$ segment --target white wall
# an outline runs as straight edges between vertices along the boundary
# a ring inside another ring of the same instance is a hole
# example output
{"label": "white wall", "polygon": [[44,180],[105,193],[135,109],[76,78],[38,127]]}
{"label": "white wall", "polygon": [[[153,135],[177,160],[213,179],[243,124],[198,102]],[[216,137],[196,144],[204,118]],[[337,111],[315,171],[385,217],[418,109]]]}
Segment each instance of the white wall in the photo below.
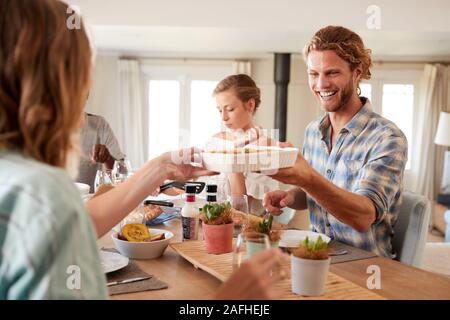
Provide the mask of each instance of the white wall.
{"label": "white wall", "polygon": [[86,107],[86,112],[97,114],[103,116],[108,122],[112,128],[122,147],[123,144],[120,138],[122,136],[120,126],[117,115],[120,111],[118,91],[118,70],[117,65],[118,59],[118,55],[100,55],[97,56],[93,72],[92,85],[88,101]]}
{"label": "white wall", "polygon": [[[118,92],[118,74],[117,69],[118,55],[109,54],[111,55],[98,55],[96,61],[93,74],[93,80],[92,87],[86,109],[89,112],[104,116],[111,126],[115,133],[121,145],[123,145],[121,128],[118,121],[120,112]],[[308,123],[320,115],[320,110],[308,88],[306,72],[306,68],[301,56],[293,55],[291,63],[291,78],[288,90],[288,111],[287,140],[296,146],[301,147],[304,136],[304,131]],[[273,57],[269,57],[252,60],[252,75],[261,90],[262,100],[261,105],[256,114],[256,122],[264,128],[273,129],[274,125],[275,101],[275,86],[273,76]]]}
{"label": "white wall", "polygon": [[[291,73],[290,82],[288,88],[288,111],[287,140],[296,146],[301,147],[303,143],[304,133],[307,124],[316,118],[320,115],[320,110],[314,98],[309,90],[307,79],[306,66],[300,55],[293,55],[291,59]],[[274,60],[272,56],[271,58],[252,60],[252,75],[255,81],[261,90],[262,98],[261,105],[256,114],[256,122],[265,128],[273,128],[274,124],[275,106],[274,108],[275,98],[274,67]]]}

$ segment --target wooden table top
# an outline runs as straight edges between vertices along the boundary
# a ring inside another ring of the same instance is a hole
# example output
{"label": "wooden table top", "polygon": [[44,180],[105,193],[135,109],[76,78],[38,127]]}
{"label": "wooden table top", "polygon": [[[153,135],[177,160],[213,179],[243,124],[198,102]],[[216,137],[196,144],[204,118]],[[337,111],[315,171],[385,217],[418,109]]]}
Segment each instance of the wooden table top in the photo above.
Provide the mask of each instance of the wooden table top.
{"label": "wooden table top", "polygon": [[[367,268],[374,265],[380,267],[381,277],[381,289],[373,289],[376,294],[388,299],[450,299],[450,278],[429,272],[381,257],[376,257],[367,259],[334,264],[329,267],[331,272],[360,286],[367,287],[368,278],[373,274]],[[139,267],[146,272],[155,276],[169,285],[168,289],[117,295],[110,297],[114,299],[178,299],[193,300],[211,299],[221,283],[220,281],[206,272],[196,268],[190,263],[176,253],[172,248],[168,247],[163,256],[157,259],[145,260],[135,260]],[[173,242],[181,242],[181,228],[179,219],[175,219],[155,228],[171,230],[174,234]],[[99,247],[114,247],[109,233],[97,241]]]}

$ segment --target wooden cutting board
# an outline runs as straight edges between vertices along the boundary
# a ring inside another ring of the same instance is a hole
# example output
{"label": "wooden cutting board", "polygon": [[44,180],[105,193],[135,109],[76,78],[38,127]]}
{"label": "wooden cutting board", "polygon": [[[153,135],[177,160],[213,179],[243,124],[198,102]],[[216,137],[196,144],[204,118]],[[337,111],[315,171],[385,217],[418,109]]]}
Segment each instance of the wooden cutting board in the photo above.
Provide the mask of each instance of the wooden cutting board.
{"label": "wooden cutting board", "polygon": [[[201,269],[222,281],[226,280],[232,272],[232,253],[217,255],[207,253],[203,241],[188,241],[170,244],[171,248],[196,267]],[[380,300],[384,298],[370,290],[359,286],[341,277],[329,272],[324,295],[319,297],[306,297],[292,293],[291,288],[291,281],[290,276],[279,282],[278,286],[283,292],[281,299],[292,299],[296,300],[307,299],[328,299],[351,300]],[[290,265],[285,265],[286,270],[290,270]]]}

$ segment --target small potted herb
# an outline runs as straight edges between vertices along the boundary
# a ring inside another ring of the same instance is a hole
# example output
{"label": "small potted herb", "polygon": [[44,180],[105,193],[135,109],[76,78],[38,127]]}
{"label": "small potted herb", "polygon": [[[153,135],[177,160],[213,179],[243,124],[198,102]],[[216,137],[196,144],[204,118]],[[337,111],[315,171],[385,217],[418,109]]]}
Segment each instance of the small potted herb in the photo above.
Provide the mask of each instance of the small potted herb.
{"label": "small potted herb", "polygon": [[323,295],[327,278],[330,262],[330,260],[327,243],[319,236],[315,241],[310,240],[308,237],[301,243],[299,247],[292,250],[291,261],[291,280],[292,290],[294,293],[306,296],[318,296]]}
{"label": "small potted herb", "polygon": [[280,232],[280,230],[272,230],[273,217],[270,213],[267,218],[268,219],[264,218],[259,224],[259,230],[257,230],[261,233],[267,234],[271,243],[272,247],[278,247],[278,243],[281,237]]}
{"label": "small potted herb", "polygon": [[202,213],[200,214],[200,218],[202,221],[203,236],[206,244],[206,249],[208,253],[217,254],[227,253],[232,251],[232,240],[234,228],[234,225],[232,217],[231,203],[227,202],[222,204],[218,203],[205,204],[202,209]]}

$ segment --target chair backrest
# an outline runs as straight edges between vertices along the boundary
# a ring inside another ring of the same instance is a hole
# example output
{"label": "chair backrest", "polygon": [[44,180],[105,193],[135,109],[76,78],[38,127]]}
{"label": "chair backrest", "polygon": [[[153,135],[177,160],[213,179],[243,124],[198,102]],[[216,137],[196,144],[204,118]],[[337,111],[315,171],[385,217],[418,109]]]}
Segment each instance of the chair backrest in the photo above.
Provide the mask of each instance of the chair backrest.
{"label": "chair backrest", "polygon": [[396,259],[403,263],[415,266],[420,268],[422,260],[423,253],[427,237],[429,222],[431,214],[431,205],[429,200],[425,197],[405,190],[402,194],[402,202],[399,211],[399,215],[396,223],[394,227],[393,246],[394,251],[397,253]]}

